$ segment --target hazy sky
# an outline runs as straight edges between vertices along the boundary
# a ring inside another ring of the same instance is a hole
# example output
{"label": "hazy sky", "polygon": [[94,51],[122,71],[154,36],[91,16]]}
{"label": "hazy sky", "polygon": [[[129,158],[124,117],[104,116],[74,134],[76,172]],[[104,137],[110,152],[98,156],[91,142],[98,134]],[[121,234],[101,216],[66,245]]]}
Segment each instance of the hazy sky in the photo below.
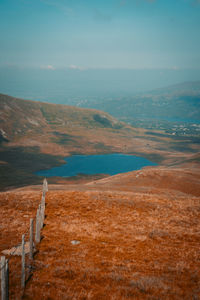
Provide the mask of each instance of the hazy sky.
{"label": "hazy sky", "polygon": [[180,69],[185,68],[200,68],[200,0],[0,0],[0,66],[12,66],[42,68],[51,70],[59,68],[83,69],[92,68],[129,68],[133,69],[154,68]]}

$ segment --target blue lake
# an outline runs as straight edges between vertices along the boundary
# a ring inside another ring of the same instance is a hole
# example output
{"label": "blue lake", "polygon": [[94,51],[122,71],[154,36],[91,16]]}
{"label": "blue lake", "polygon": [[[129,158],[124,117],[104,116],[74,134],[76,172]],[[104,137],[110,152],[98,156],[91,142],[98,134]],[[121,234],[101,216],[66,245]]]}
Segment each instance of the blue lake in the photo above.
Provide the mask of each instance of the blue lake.
{"label": "blue lake", "polygon": [[146,166],[152,166],[156,165],[156,164],[142,157],[135,156],[131,155],[121,154],[106,154],[104,155],[75,155],[65,158],[66,164],[61,166],[52,168],[48,170],[42,170],[36,173],[37,175],[41,176],[50,177],[54,176],[67,177],[75,176],[79,174],[85,174],[89,175],[100,174],[105,174],[114,175],[119,173],[130,172],[128,171],[138,170]]}

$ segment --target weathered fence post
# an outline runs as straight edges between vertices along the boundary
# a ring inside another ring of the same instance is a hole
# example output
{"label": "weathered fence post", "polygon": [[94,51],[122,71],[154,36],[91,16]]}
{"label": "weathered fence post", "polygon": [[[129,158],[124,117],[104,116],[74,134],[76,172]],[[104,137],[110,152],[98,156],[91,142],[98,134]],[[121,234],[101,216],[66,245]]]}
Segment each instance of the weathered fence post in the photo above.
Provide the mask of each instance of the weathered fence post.
{"label": "weathered fence post", "polygon": [[42,208],[40,203],[39,208],[39,217],[40,223],[39,221],[40,230],[41,230],[43,226],[42,217]]}
{"label": "weathered fence post", "polygon": [[33,220],[31,217],[30,222],[30,230],[29,245],[29,256],[30,260],[33,260]]}
{"label": "weathered fence post", "polygon": [[45,194],[48,190],[48,185],[47,180],[48,179],[44,178],[43,183],[43,191]]}
{"label": "weathered fence post", "polygon": [[42,195],[42,197],[41,204],[44,205],[45,205],[45,195]]}
{"label": "weathered fence post", "polygon": [[24,288],[25,286],[25,239],[24,241],[25,236],[23,234],[22,237],[22,246],[21,244],[22,251],[21,256],[22,254],[22,262],[21,277],[21,287]]}
{"label": "weathered fence post", "polygon": [[41,228],[43,228],[44,220],[44,206],[45,205],[41,204]]}
{"label": "weathered fence post", "polygon": [[35,242],[38,243],[40,242],[40,213],[38,208],[37,210],[36,218],[35,231]]}
{"label": "weathered fence post", "polygon": [[5,270],[6,266],[6,261],[5,256],[1,256],[1,298],[2,300],[6,300],[6,274]]}
{"label": "weathered fence post", "polygon": [[9,300],[9,266],[8,259],[6,259],[5,271],[6,273],[6,300]]}
{"label": "weathered fence post", "polygon": [[43,191],[41,203],[41,217],[42,223],[41,228],[43,227],[45,215],[45,197],[46,193],[48,190],[48,184],[46,178],[45,178],[43,182]]}

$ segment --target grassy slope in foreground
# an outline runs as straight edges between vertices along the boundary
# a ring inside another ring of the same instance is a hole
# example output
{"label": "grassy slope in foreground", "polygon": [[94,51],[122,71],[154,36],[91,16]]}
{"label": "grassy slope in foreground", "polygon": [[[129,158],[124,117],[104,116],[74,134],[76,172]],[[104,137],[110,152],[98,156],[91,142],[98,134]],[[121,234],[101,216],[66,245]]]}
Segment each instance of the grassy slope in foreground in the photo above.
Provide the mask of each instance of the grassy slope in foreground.
{"label": "grassy slope in foreground", "polygon": [[[42,231],[43,240],[37,247],[38,251],[34,259],[34,268],[33,275],[26,285],[24,299],[75,299],[79,300],[84,299],[118,299],[122,300],[133,299],[198,299],[200,295],[199,285],[200,279],[199,233],[200,217],[200,170],[158,167],[118,175],[88,184],[70,185],[49,185],[49,191],[46,196],[45,225]],[[29,218],[34,216],[41,197],[41,185],[0,193],[0,202],[1,206],[0,217],[2,221],[2,234],[0,238],[0,250],[9,249],[21,241],[21,234],[25,232],[29,226]],[[16,299],[20,286],[21,258],[13,255],[10,260],[11,288],[10,293],[12,298]],[[78,240],[80,244],[72,245],[72,240]]]}

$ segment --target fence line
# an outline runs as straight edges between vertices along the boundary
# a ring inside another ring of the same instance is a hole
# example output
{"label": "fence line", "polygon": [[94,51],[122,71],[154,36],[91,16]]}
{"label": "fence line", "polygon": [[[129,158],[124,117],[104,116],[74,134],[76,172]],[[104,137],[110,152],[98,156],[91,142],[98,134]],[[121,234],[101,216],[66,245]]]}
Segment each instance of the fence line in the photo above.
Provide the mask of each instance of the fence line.
{"label": "fence line", "polygon": [[[30,226],[26,233],[22,235],[22,242],[15,246],[13,251],[8,255],[13,256],[20,247],[21,245],[21,287],[23,292],[26,282],[26,245],[25,238],[29,231],[29,266],[28,264],[29,272],[29,277],[34,257],[34,249],[37,243],[39,243],[41,239],[41,235],[40,232],[44,225],[45,213],[45,197],[48,190],[48,184],[46,178],[43,180],[42,197],[41,202],[38,207],[36,217],[30,219]],[[0,269],[1,275],[1,300],[9,300],[9,262],[10,258],[7,260],[5,256],[1,256],[1,265]],[[34,219],[35,221],[35,239],[34,238]]]}
{"label": "fence line", "polygon": [[33,229],[34,221],[32,217],[30,220],[30,230],[29,245],[29,259],[32,260],[33,260]]}

